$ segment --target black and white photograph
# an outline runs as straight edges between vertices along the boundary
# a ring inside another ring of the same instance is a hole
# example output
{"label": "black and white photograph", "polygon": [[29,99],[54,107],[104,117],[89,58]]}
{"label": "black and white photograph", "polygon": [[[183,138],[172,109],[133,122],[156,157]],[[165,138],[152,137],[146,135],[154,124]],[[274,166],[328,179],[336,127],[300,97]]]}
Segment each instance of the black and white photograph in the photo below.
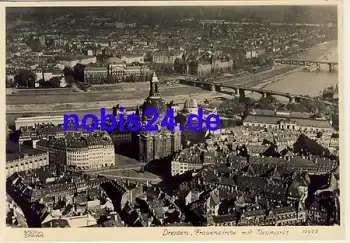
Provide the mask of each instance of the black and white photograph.
{"label": "black and white photograph", "polygon": [[[339,36],[338,5],[329,5],[149,6],[59,6],[6,7],[6,226],[10,228],[48,228],[151,227],[161,228],[160,235],[186,234],[186,228],[196,228],[193,234],[205,235],[210,226],[221,227],[226,233],[214,233],[232,238],[238,228],[259,226],[259,232],[266,235],[265,227],[274,226],[276,230],[291,229],[306,225],[311,230],[331,229],[342,226],[340,171],[341,164],[340,155],[340,114],[338,98],[341,91],[339,71]],[[175,226],[185,229],[182,233],[173,230]],[[35,237],[40,237],[41,229]]]}

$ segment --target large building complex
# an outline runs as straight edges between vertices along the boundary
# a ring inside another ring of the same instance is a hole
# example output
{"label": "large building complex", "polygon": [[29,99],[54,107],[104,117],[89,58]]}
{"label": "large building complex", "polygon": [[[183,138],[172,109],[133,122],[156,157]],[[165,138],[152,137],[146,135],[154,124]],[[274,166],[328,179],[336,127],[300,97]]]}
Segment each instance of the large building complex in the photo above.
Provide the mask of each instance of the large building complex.
{"label": "large building complex", "polygon": [[271,129],[278,129],[294,131],[309,132],[321,132],[327,134],[331,134],[335,131],[334,129],[328,120],[324,119],[307,117],[293,116],[288,113],[281,114],[283,113],[273,112],[272,111],[268,114],[251,114],[246,117],[243,122],[243,125],[249,127],[263,127]]}
{"label": "large building complex", "polygon": [[49,158],[51,163],[57,163],[80,170],[86,170],[97,169],[114,165],[115,162],[114,146],[109,134],[96,132],[82,135],[78,134],[69,134],[62,138],[55,138],[55,137],[37,142],[37,148],[44,150],[49,152]]}

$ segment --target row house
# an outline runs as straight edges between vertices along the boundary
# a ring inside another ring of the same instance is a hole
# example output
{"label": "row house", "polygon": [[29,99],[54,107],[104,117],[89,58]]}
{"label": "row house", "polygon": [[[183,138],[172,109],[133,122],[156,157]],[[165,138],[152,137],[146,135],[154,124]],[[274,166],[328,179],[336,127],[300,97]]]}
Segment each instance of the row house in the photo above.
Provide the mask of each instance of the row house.
{"label": "row house", "polygon": [[19,130],[23,127],[30,127],[35,128],[38,124],[42,125],[43,124],[62,125],[63,123],[63,116],[37,116],[33,117],[21,117],[16,119],[15,122],[15,129],[17,130]]}
{"label": "row house", "polygon": [[332,134],[334,131],[334,129],[329,122],[325,120],[309,119],[301,119],[297,118],[292,120],[288,118],[283,118],[275,116],[266,116],[252,115],[248,115],[243,122],[244,127],[258,127],[270,129],[281,130],[299,131],[306,132],[315,132],[313,133],[321,132],[327,134]]}
{"label": "row house", "polygon": [[42,139],[48,139],[48,138],[53,136],[58,138],[60,137],[64,137],[65,133],[64,128],[60,125],[55,126],[49,125],[42,125],[42,126],[34,128],[28,127],[22,127],[20,130],[21,133],[19,139],[19,145],[23,145],[23,143],[27,141],[31,141],[33,145],[33,148],[37,149],[36,144],[37,142]]}
{"label": "row house", "polygon": [[254,225],[256,226],[263,225],[265,224],[266,210],[264,209],[258,209],[254,208],[249,210],[244,211],[238,224],[241,226],[250,226]]}
{"label": "row house", "polygon": [[188,171],[197,170],[202,168],[203,166],[203,160],[201,154],[197,153],[193,154],[192,155],[190,150],[182,150],[171,162],[171,172],[172,176],[179,175],[180,175]]}
{"label": "row house", "polygon": [[177,58],[182,58],[182,51],[181,53],[163,52],[157,52],[153,54],[153,63],[162,64],[172,64],[172,66]]}
{"label": "row house", "polygon": [[144,63],[145,61],[144,62],[145,56],[147,54],[126,54],[121,57],[121,60],[127,63],[127,64],[138,63]]}
{"label": "row house", "polygon": [[286,206],[288,207],[281,207],[270,210],[269,214],[267,216],[265,221],[265,225],[277,226],[281,226],[296,225],[306,222],[306,212],[302,210],[297,211],[294,207],[290,206]]}
{"label": "row house", "polygon": [[72,68],[76,66],[78,64],[86,65],[91,64],[95,64],[97,61],[97,57],[95,56],[86,56],[82,57],[61,57],[59,61],[59,63],[67,67]]}
{"label": "row house", "polygon": [[108,78],[108,68],[106,67],[88,66],[84,68],[84,80],[86,83],[93,84],[100,84],[106,82],[106,81]]}
{"label": "row house", "polygon": [[32,170],[40,168],[49,164],[48,152],[38,151],[40,150],[35,150],[31,152],[19,155],[10,156],[11,154],[7,155],[6,166],[6,172],[7,176],[8,176],[16,172],[19,172]]}
{"label": "row house", "polygon": [[214,60],[213,62],[205,61],[200,61],[202,62],[197,61],[193,61],[187,64],[187,74],[189,75],[204,76],[208,76],[212,74],[217,74],[230,71],[233,67],[233,61],[231,60]]}
{"label": "row house", "polygon": [[228,214],[226,215],[212,216],[208,216],[207,219],[207,225],[210,226],[236,226],[237,224],[238,218],[236,215],[232,214]]}
{"label": "row house", "polygon": [[62,199],[62,200],[66,200],[66,198],[71,198],[76,192],[76,188],[74,184],[72,183],[60,183],[56,184],[50,184],[48,185],[44,188],[37,189],[33,189],[31,196],[31,202],[40,201],[38,202],[43,202],[44,197],[45,198],[53,198],[54,202],[57,202]]}
{"label": "row house", "polygon": [[153,58],[152,65],[153,69],[157,72],[166,72],[171,73],[175,71],[175,69],[176,63],[175,65],[176,60],[181,59],[182,57],[182,53],[166,52],[158,52],[154,54],[153,53]]}

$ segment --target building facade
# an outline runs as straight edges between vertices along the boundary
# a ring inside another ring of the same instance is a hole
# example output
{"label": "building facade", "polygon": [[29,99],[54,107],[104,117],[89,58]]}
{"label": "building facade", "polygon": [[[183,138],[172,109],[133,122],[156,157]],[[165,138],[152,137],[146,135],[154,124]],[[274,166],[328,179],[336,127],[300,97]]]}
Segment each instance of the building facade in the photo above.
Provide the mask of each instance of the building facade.
{"label": "building facade", "polygon": [[64,57],[58,62],[61,64],[67,67],[72,68],[78,64],[78,63],[83,65],[87,65],[93,63],[93,64],[97,62],[97,60],[96,56],[85,56],[83,57]]}
{"label": "building facade", "polygon": [[243,125],[247,127],[261,127],[269,129],[277,129],[294,131],[309,132],[315,132],[313,133],[321,132],[327,134],[332,134],[335,130],[327,120],[310,119],[294,118],[287,118],[276,116],[268,116],[252,115],[248,115],[243,122]]}
{"label": "building facade", "polygon": [[202,168],[204,160],[203,155],[202,157],[200,153],[192,153],[191,149],[187,149],[183,150],[178,154],[176,156],[171,162],[171,176],[180,175],[188,171],[197,170]]}
{"label": "building facade", "polygon": [[48,152],[41,151],[37,150],[32,150],[34,151],[22,154],[7,155],[6,168],[6,175],[9,176],[14,173],[17,172],[32,170],[37,169],[43,166],[45,166],[49,164],[49,156]]}
{"label": "building facade", "polygon": [[84,81],[87,83],[91,84],[95,84],[106,83],[107,80],[109,76],[108,69],[107,67],[100,67],[86,66],[84,70]]}
{"label": "building facade", "polygon": [[62,125],[63,123],[63,116],[37,116],[33,117],[21,117],[16,119],[15,122],[15,128],[16,130],[20,130],[21,127],[36,127],[37,124],[45,124]]}
{"label": "building facade", "polygon": [[111,137],[105,133],[96,132],[82,135],[74,134],[67,135],[63,138],[51,138],[48,140],[42,140],[36,143],[38,149],[49,151],[50,162],[63,164],[78,170],[89,170],[112,166],[115,164],[115,159],[114,146]]}

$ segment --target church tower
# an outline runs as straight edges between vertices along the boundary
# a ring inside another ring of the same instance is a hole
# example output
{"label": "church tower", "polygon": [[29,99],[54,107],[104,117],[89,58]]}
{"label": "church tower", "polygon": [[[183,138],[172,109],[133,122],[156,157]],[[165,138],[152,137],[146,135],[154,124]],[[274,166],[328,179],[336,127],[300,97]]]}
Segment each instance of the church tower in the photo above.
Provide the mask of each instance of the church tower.
{"label": "church tower", "polygon": [[159,124],[164,117],[168,109],[168,108],[164,100],[161,98],[159,90],[159,82],[158,78],[154,72],[152,79],[150,81],[150,85],[149,96],[145,100],[142,106],[142,119],[146,124],[148,119],[152,118],[152,115],[145,116],[145,112],[149,109],[155,109],[159,112],[159,117],[158,121],[153,124],[158,127],[158,131],[147,131],[141,130],[139,134],[139,161],[147,163],[154,160],[163,158],[169,156],[182,149],[181,140],[181,133],[179,130],[171,131],[169,129],[160,127]]}
{"label": "church tower", "polygon": [[161,98],[159,90],[159,82],[158,78],[154,72],[152,78],[150,81],[150,86],[149,95],[144,102],[142,106],[142,116],[143,120],[151,118],[153,116],[147,117],[144,116],[145,112],[149,109],[155,109],[157,110],[159,114],[159,118],[162,119],[167,110],[167,107],[165,101]]}
{"label": "church tower", "polygon": [[152,78],[151,83],[150,81],[150,86],[149,97],[160,97],[159,90],[159,82],[158,78],[155,73],[154,71]]}

